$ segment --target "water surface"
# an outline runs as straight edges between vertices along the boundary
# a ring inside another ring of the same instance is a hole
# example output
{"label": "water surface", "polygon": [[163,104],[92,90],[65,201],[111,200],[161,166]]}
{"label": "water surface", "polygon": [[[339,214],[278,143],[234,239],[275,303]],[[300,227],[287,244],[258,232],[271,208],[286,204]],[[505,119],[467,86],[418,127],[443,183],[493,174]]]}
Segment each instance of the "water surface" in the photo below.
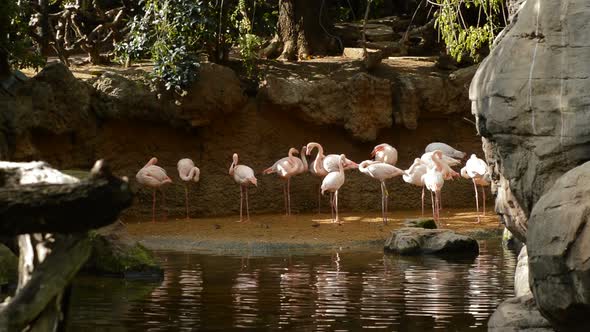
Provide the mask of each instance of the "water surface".
{"label": "water surface", "polygon": [[297,254],[269,257],[224,256],[171,252],[156,252],[165,270],[164,281],[155,283],[96,277],[78,277],[74,283],[69,331],[107,330],[112,331],[187,331],[252,329],[265,330],[332,331],[352,331],[362,329],[375,329],[387,331],[485,331],[487,320],[497,305],[506,298],[512,296],[515,261],[514,253],[502,248],[498,240],[480,241],[481,253],[476,259],[447,260],[431,256],[409,257],[386,255],[380,250],[357,252],[328,252],[313,254]]}

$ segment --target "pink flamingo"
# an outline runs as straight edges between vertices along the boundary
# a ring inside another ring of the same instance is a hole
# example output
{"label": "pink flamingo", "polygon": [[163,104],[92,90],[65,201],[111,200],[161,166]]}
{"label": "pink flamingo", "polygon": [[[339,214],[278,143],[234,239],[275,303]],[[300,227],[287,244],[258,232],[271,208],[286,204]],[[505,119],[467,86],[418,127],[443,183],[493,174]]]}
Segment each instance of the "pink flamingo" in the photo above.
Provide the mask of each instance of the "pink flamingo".
{"label": "pink flamingo", "polygon": [[461,160],[465,158],[467,153],[457,150],[451,146],[445,143],[439,142],[434,142],[429,144],[428,144],[425,149],[425,153],[432,152],[438,150],[440,150],[443,154],[443,155]]}
{"label": "pink flamingo", "polygon": [[261,172],[266,175],[275,173],[287,182],[284,186],[284,195],[286,215],[291,215],[290,202],[290,178],[307,171],[308,166],[305,157],[305,150],[302,155],[302,159],[295,157],[294,154],[299,154],[298,150],[294,148],[290,148],[288,152],[288,157],[281,158],[270,167]]}
{"label": "pink flamingo", "polygon": [[[344,170],[344,165],[346,162],[346,157],[343,153],[340,157],[339,170],[336,172],[331,172],[324,177],[321,187],[321,191],[322,195],[327,191],[334,194],[333,195],[330,200],[332,208],[332,212],[333,222],[341,223],[340,222],[338,210],[338,194],[339,190],[344,183],[345,179]],[[334,216],[334,209],[335,211],[335,219]]]}
{"label": "pink flamingo", "polygon": [[443,174],[444,164],[441,160],[442,158],[442,153],[439,149],[433,152],[432,157],[433,164],[428,165],[427,172],[422,176],[422,180],[427,189],[431,191],[431,197],[433,212],[433,217],[435,221],[438,224],[440,217],[440,195],[442,188],[444,184],[444,178]]}
{"label": "pink flamingo", "polygon": [[395,166],[397,162],[398,158],[398,153],[396,149],[392,146],[388,144],[385,143],[375,146],[371,153],[371,157],[374,157],[375,161],[377,161],[389,164]]}
{"label": "pink flamingo", "polygon": [[[136,175],[136,178],[139,183],[145,186],[152,188],[153,192],[152,217],[152,222],[155,222],[156,189],[160,188],[164,185],[168,183],[172,183],[172,180],[167,176],[166,171],[162,168],[156,165],[158,161],[157,157],[152,157],[148,162],[148,163],[141,168]],[[165,195],[162,190],[162,208],[165,214]],[[164,218],[166,220],[166,213]]]}
{"label": "pink flamingo", "polygon": [[200,175],[200,170],[195,166],[193,160],[186,158],[182,158],[184,159],[179,160],[177,164],[177,168],[179,173],[179,177],[185,182],[185,197],[186,215],[186,219],[189,219],[188,192],[188,187],[187,183],[191,181],[198,182]]}
{"label": "pink flamingo", "polygon": [[487,164],[484,160],[477,158],[475,154],[472,154],[470,158],[466,161],[466,166],[461,169],[461,174],[464,178],[472,180],[474,185],[477,215],[477,222],[480,223],[479,204],[477,186],[478,185],[482,186],[483,200],[483,214],[485,217],[485,191],[484,187],[491,185],[487,178],[489,175]]}
{"label": "pink flamingo", "polygon": [[385,180],[390,179],[397,176],[404,175],[408,175],[406,172],[392,165],[382,162],[369,160],[365,160],[359,164],[359,170],[364,173],[375,179],[379,180],[381,184],[382,200],[382,220],[384,225],[387,224],[388,200],[389,195],[386,187]]}
{"label": "pink flamingo", "polygon": [[405,170],[406,174],[403,175],[403,180],[407,183],[417,186],[422,187],[421,203],[422,209],[422,216],[424,216],[424,202],[425,190],[424,186],[423,175],[427,173],[427,168],[426,164],[422,162],[421,158],[415,158],[414,162],[409,169]]}
{"label": "pink flamingo", "polygon": [[238,154],[234,152],[233,157],[233,161],[229,169],[229,175],[233,177],[236,183],[240,184],[240,218],[239,222],[243,221],[243,198],[245,192],[247,215],[246,221],[250,220],[249,212],[248,197],[248,186],[251,184],[257,186],[257,180],[254,175],[254,171],[250,167],[243,165],[238,165]]}
{"label": "pink flamingo", "polygon": [[[323,179],[328,173],[323,167],[323,161],[325,157],[323,153],[323,148],[319,143],[311,142],[306,145],[306,154],[309,156],[314,148],[318,148],[318,151],[315,159],[309,168],[310,172],[315,176]],[[318,188],[318,214],[322,213],[321,212],[321,182]]]}

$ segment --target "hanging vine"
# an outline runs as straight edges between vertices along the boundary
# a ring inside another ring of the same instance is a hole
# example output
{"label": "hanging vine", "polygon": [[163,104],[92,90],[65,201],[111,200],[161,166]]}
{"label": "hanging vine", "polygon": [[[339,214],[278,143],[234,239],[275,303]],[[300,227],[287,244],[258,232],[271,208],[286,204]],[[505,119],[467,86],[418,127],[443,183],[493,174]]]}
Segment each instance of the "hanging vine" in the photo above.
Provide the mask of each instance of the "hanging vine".
{"label": "hanging vine", "polygon": [[[437,8],[435,26],[446,45],[448,53],[459,62],[466,54],[475,61],[480,61],[480,51],[487,46],[491,48],[495,37],[506,24],[505,4],[505,0],[426,0],[432,5]],[[467,12],[472,14],[466,17]]]}

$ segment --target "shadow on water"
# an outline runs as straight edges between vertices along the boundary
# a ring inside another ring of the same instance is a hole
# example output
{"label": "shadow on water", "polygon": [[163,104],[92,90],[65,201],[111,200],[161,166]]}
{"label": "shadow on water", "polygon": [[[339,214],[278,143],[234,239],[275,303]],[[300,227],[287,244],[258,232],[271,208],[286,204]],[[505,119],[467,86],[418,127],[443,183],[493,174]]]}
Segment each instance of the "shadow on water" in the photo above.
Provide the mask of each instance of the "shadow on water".
{"label": "shadow on water", "polygon": [[431,256],[409,257],[386,255],[379,251],[351,252],[331,252],[309,255],[298,254],[266,257],[215,256],[191,253],[157,252],[165,270],[164,281],[154,284],[137,281],[91,277],[79,277],[74,284],[71,317],[68,331],[107,330],[111,331],[228,330],[242,328],[268,330],[291,329],[307,331],[358,330],[362,328],[374,328],[388,331],[473,330],[485,331],[487,320],[497,305],[512,294],[515,263],[515,253],[502,248],[499,240],[484,240],[479,242],[481,253],[476,259],[471,258],[449,260]]}

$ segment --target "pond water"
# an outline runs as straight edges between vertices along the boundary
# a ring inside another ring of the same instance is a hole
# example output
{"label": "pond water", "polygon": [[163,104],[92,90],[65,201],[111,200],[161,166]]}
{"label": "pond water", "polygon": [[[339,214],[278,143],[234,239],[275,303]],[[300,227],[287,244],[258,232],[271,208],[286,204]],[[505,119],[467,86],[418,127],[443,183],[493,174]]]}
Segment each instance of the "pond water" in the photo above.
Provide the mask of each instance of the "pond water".
{"label": "pond water", "polygon": [[270,257],[225,256],[172,252],[156,252],[165,270],[164,281],[155,283],[85,276],[77,278],[73,287],[70,317],[68,331],[106,330],[111,331],[185,331],[253,329],[264,330],[330,331],[351,331],[370,328],[388,331],[484,331],[489,317],[498,304],[513,294],[515,256],[513,252],[502,248],[499,240],[480,241],[481,253],[477,258],[447,260],[431,256],[411,257],[384,254],[381,250],[354,252],[341,251],[307,254],[288,254]]}

